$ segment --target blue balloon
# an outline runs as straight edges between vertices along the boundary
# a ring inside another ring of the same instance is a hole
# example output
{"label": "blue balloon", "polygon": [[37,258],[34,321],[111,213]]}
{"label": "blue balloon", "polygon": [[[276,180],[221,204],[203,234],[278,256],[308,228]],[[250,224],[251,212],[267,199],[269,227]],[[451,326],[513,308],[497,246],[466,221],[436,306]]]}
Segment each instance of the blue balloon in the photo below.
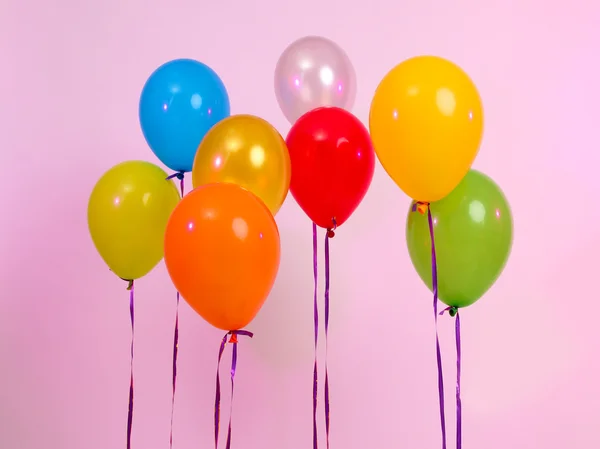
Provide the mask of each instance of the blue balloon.
{"label": "blue balloon", "polygon": [[187,59],[177,59],[164,64],[154,71],[146,82],[141,94],[139,106],[139,116],[142,132],[149,146],[162,163],[174,171],[183,172],[191,172],[196,151],[202,139],[212,126],[230,115],[230,105],[228,93],[221,79],[210,67],[198,61]]}

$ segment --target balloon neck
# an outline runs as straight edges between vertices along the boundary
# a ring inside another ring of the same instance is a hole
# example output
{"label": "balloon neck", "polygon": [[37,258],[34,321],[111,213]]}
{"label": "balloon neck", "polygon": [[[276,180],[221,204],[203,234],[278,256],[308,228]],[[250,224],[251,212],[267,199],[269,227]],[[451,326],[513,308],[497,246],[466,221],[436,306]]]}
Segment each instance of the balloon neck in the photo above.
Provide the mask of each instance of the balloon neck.
{"label": "balloon neck", "polygon": [[229,343],[233,343],[234,344],[238,343],[237,333],[233,332],[231,332],[230,335]]}
{"label": "balloon neck", "polygon": [[426,214],[429,208],[429,204],[430,203],[426,202],[415,201],[413,204],[413,209],[412,207],[413,212],[417,211],[421,214]]}
{"label": "balloon neck", "polygon": [[458,307],[453,306],[451,307],[450,307],[448,312],[451,317],[455,317],[458,313]]}

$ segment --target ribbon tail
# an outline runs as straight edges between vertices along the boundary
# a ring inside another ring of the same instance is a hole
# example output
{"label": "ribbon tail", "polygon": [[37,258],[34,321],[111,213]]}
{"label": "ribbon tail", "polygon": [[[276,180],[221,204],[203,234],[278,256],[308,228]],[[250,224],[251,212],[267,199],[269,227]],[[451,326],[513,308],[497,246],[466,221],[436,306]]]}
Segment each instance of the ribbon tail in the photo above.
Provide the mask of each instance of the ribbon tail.
{"label": "ribbon tail", "polygon": [[[170,427],[170,432],[169,445],[170,449],[173,449],[173,433],[174,411],[176,388],[177,369],[178,347],[179,332],[178,327],[178,321],[180,298],[180,293],[177,291],[176,300],[175,323],[174,331],[173,350],[172,373],[172,403]],[[176,177],[179,179],[181,198],[184,196],[184,173],[177,173],[167,178],[167,180]]]}
{"label": "ribbon tail", "polygon": [[325,384],[324,388],[325,400],[325,413],[326,435],[326,447],[329,449],[330,445],[330,400],[327,362],[328,344],[328,333],[330,310],[330,262],[329,241],[331,237],[330,233],[328,232],[325,238],[325,291],[324,296],[325,302],[324,306],[325,310],[324,328],[326,344],[325,367]]}
{"label": "ribbon tail", "polygon": [[220,421],[220,398],[221,400],[219,370],[222,357],[227,341],[227,337],[231,335],[229,342],[233,345],[231,371],[231,394],[230,413],[228,430],[227,434],[226,449],[230,449],[231,445],[232,416],[233,404],[234,382],[237,363],[237,343],[238,345],[237,335],[246,336],[250,338],[253,338],[253,333],[245,330],[235,330],[227,333],[223,338],[220,346],[217,366],[216,387],[214,418],[215,442],[215,449],[217,449],[218,445]]}
{"label": "ribbon tail", "polygon": [[179,292],[177,292],[176,298],[176,308],[175,323],[173,345],[173,352],[172,375],[172,408],[171,412],[170,433],[170,449],[172,449],[173,445],[173,431],[174,413],[174,409],[176,389],[177,368],[178,348],[178,340],[179,336],[178,325],[178,314],[179,310],[180,296]]}
{"label": "ribbon tail", "polygon": [[318,299],[318,256],[317,251],[318,247],[317,242],[317,225],[313,222],[312,228],[313,232],[313,266],[314,288],[314,296],[313,300],[314,306],[314,336],[315,354],[313,374],[313,449],[318,449],[317,411],[318,399],[318,346],[319,324]]}
{"label": "ribbon tail", "polygon": [[133,413],[134,389],[133,367],[134,355],[134,305],[134,284],[131,280],[128,288],[130,292],[130,306],[129,304],[130,312],[131,331],[130,368],[130,381],[129,392],[128,407],[127,430],[127,449],[131,449],[131,439],[132,433]]}
{"label": "ribbon tail", "polygon": [[461,389],[461,340],[460,317],[459,313],[456,313],[455,328],[456,351],[457,359],[456,366],[457,370],[456,387],[456,449],[462,449],[462,412]]}
{"label": "ribbon tail", "polygon": [[218,447],[219,434],[220,420],[220,406],[221,396],[220,379],[219,372],[220,364],[227,341],[227,334],[223,338],[219,349],[217,366],[216,383],[215,405],[214,408],[214,427],[215,449],[219,448]]}
{"label": "ribbon tail", "polygon": [[237,347],[238,343],[234,341],[233,345],[232,356],[231,373],[230,371],[231,377],[231,391],[230,412],[226,445],[226,449],[230,449],[231,447],[232,420],[233,406],[234,388],[235,382],[234,384],[237,361]]}
{"label": "ribbon tail", "polygon": [[431,207],[427,207],[427,215],[431,244],[431,257],[432,279],[433,302],[436,346],[436,357],[438,373],[438,388],[440,415],[440,419],[442,438],[442,449],[447,449],[447,444],[445,410],[444,389],[443,372],[441,350],[439,341],[438,326],[438,290],[437,267],[437,262],[435,244],[433,221],[431,211]]}

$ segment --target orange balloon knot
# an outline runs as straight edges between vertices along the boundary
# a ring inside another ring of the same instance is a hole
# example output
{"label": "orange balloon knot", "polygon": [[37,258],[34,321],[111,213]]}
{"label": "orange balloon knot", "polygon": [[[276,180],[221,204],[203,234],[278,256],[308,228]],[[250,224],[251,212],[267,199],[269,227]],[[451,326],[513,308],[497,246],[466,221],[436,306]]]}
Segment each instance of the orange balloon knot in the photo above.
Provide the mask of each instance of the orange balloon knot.
{"label": "orange balloon knot", "polygon": [[249,331],[245,330],[232,330],[227,333],[225,337],[228,335],[230,335],[229,343],[233,343],[234,344],[238,343],[238,336],[247,336],[245,337],[253,338],[253,333]]}
{"label": "orange balloon knot", "polygon": [[412,207],[413,212],[417,211],[422,214],[426,214],[428,210],[429,206],[429,202],[425,202],[415,201],[413,204],[413,209]]}

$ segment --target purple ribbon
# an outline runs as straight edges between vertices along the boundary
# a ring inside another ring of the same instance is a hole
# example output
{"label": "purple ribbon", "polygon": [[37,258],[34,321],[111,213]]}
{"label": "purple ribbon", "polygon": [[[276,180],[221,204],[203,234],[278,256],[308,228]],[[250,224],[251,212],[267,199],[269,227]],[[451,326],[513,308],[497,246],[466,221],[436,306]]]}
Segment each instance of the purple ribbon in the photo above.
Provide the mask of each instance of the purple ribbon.
{"label": "purple ribbon", "polygon": [[134,350],[134,281],[129,279],[127,288],[130,292],[130,309],[131,333],[131,339],[130,374],[129,400],[128,405],[127,434],[127,449],[131,449],[132,421],[133,423],[133,403],[134,395],[133,372]]}
{"label": "purple ribbon", "polygon": [[[330,443],[330,410],[329,387],[327,362],[328,340],[328,333],[330,309],[330,265],[329,240],[335,236],[335,231],[337,226],[335,218],[332,219],[333,228],[327,229],[324,246],[325,256],[325,281],[324,304],[325,314],[324,327],[326,351],[325,358],[325,377],[324,392],[326,435],[326,447],[329,449]],[[314,286],[314,333],[315,357],[313,375],[313,449],[318,449],[317,415],[318,393],[318,366],[317,362],[318,356],[319,315],[318,310],[318,262],[317,251],[317,226],[313,221],[313,264]]]}
{"label": "purple ribbon", "polygon": [[457,375],[456,380],[456,449],[462,449],[462,412],[461,389],[461,341],[460,316],[457,307],[448,307],[439,314],[443,315],[447,310],[451,316],[455,316],[455,339],[457,360],[456,365],[456,371]]}
{"label": "purple ribbon", "polygon": [[313,264],[314,286],[314,336],[315,354],[313,376],[313,449],[318,449],[317,415],[318,393],[318,366],[317,362],[318,358],[318,339],[319,329],[318,324],[319,320],[318,303],[318,276],[317,235],[317,226],[313,221]]}
{"label": "purple ribbon", "polygon": [[173,349],[172,372],[172,405],[170,427],[170,448],[172,449],[173,445],[173,432],[174,410],[175,396],[176,388],[177,368],[178,346],[179,331],[178,330],[178,313],[180,298],[179,292],[177,292],[176,299],[176,311],[174,332]]}
{"label": "purple ribbon", "polygon": [[235,330],[227,333],[222,339],[219,351],[218,357],[216,381],[216,392],[215,399],[214,420],[215,442],[215,449],[218,448],[220,422],[220,413],[221,391],[219,370],[222,357],[228,337],[231,336],[229,342],[233,344],[232,355],[232,361],[230,374],[231,376],[231,395],[230,412],[228,429],[226,445],[226,449],[230,449],[231,445],[232,415],[232,411],[234,387],[234,381],[237,363],[237,335],[246,336],[252,338],[254,333],[244,330]]}
{"label": "purple ribbon", "polygon": [[461,389],[461,341],[460,316],[457,310],[455,324],[455,337],[457,361],[456,396],[456,449],[462,449],[462,412]]}
{"label": "purple ribbon", "polygon": [[325,257],[325,282],[324,303],[325,313],[324,326],[326,350],[325,361],[325,383],[324,387],[325,403],[326,436],[326,448],[329,449],[330,445],[330,400],[327,363],[328,351],[328,333],[330,310],[330,260],[329,243],[330,239],[334,237],[337,226],[335,218],[332,219],[333,228],[327,230],[324,247]]}
{"label": "purple ribbon", "polygon": [[[438,374],[438,391],[441,429],[442,437],[442,449],[447,449],[446,425],[445,412],[444,387],[442,361],[438,330],[438,290],[437,267],[434,233],[434,229],[430,206],[427,204],[427,215],[431,245],[432,291],[433,289],[433,303],[435,326],[436,354]],[[416,212],[422,203],[414,202],[412,208],[412,213]]]}
{"label": "purple ribbon", "polygon": [[[177,368],[178,346],[179,331],[178,330],[178,318],[180,298],[179,292],[177,292],[176,301],[175,323],[174,332],[173,350],[172,373],[172,404],[170,428],[170,449],[173,447],[173,432],[174,410],[176,387]],[[177,172],[167,177],[166,180],[170,180],[176,178],[179,180],[181,197],[183,198],[184,194],[184,172]]]}

